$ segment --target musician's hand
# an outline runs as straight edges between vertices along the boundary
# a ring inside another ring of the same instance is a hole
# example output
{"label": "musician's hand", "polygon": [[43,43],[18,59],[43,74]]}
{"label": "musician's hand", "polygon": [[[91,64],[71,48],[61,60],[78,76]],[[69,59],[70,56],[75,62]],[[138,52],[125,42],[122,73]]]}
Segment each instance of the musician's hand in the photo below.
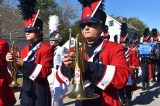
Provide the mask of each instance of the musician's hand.
{"label": "musician's hand", "polygon": [[12,53],[8,52],[6,56],[6,61],[9,62],[13,62],[13,57]]}
{"label": "musician's hand", "polygon": [[65,54],[64,53],[64,57],[63,62],[66,66],[70,68],[74,68],[73,65],[74,67],[75,56],[73,52]]}
{"label": "musician's hand", "polygon": [[22,58],[18,57],[16,59],[16,64],[20,66],[24,66],[23,65],[24,62]]}

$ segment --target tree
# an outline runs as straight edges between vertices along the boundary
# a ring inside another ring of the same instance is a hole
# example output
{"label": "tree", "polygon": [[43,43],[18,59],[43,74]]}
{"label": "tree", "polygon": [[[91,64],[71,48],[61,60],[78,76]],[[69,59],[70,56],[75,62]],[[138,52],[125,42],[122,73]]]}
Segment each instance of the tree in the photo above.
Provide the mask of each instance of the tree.
{"label": "tree", "polygon": [[[70,27],[71,23],[71,19],[72,20],[76,18],[75,10],[74,12],[74,7],[70,5],[69,1],[67,0],[62,0],[62,2],[58,4],[58,3],[54,1],[56,0],[37,0],[38,3],[36,4],[38,5],[37,8],[38,8],[41,10],[40,17],[46,22],[44,23],[48,23],[48,17],[51,15],[57,15],[59,16],[60,24],[59,29],[62,36],[65,41],[68,40],[69,33],[68,31]],[[43,30],[47,32],[46,33],[48,32],[48,27],[45,29]]]}
{"label": "tree", "polygon": [[[77,12],[74,10],[76,10],[73,6],[73,4],[72,6],[69,0],[62,0],[59,4],[58,11],[58,15],[60,19],[60,31],[63,38],[63,40],[64,42],[68,40],[69,36],[69,29],[71,28],[73,33],[73,31],[73,27],[72,29],[71,24],[73,21],[74,20],[78,17],[77,16],[75,12]],[[72,32],[72,36],[73,34]]]}
{"label": "tree", "polygon": [[[60,19],[60,24],[59,29],[61,34],[64,39],[65,37],[65,41],[68,40],[69,32],[70,31],[68,31],[71,26],[71,23],[73,23],[73,20],[77,17],[75,13],[76,12],[74,7],[72,5],[69,0],[60,0],[63,2],[59,3],[55,1],[57,0],[37,0],[37,3],[36,8],[41,10],[40,11],[39,17],[44,21],[44,37],[49,37],[48,35],[49,31],[48,26],[48,20],[50,15],[58,15]],[[4,5],[8,8],[11,9],[17,9],[16,5],[19,5],[18,0],[12,0],[12,2],[15,1],[15,5],[13,8],[11,5],[7,5],[7,4],[7,0],[2,0],[0,0],[0,3],[2,3],[2,1],[4,1],[3,4]],[[10,3],[8,3],[8,4],[12,4]],[[14,21],[16,20],[11,20]],[[19,22],[22,23],[24,22]]]}
{"label": "tree", "polygon": [[0,4],[1,6],[4,2],[4,0],[0,0]]}
{"label": "tree", "polygon": [[64,29],[61,33],[61,35],[65,35],[63,37],[63,42],[66,42],[69,38],[69,29],[73,30],[71,32],[72,37],[76,37],[77,34],[80,34],[81,31],[80,30],[79,21],[75,21],[77,22],[73,22],[75,23],[73,24],[68,28],[68,27]]}
{"label": "tree", "polygon": [[132,18],[128,18],[127,22],[138,29],[139,30],[139,34],[141,34],[142,35],[144,31],[144,30],[147,26],[144,22],[140,20],[136,17],[130,17]]}
{"label": "tree", "polygon": [[55,0],[37,0],[37,7],[35,8],[40,9],[40,16],[43,21],[44,19],[45,24],[44,27],[44,31],[45,35],[47,35],[49,31],[48,26],[48,20],[50,15],[57,15],[59,17],[60,23],[59,29],[61,34],[63,38],[63,39],[67,39],[68,34],[68,30],[70,26],[70,20],[71,20],[76,17],[75,16],[73,9],[74,10],[71,5],[69,5],[68,1],[63,0],[62,3],[58,4]]}
{"label": "tree", "polygon": [[58,8],[58,4],[53,0],[37,0],[37,7],[35,8],[40,9],[40,16],[47,24],[48,22],[48,17],[53,14],[57,14],[58,12],[56,8]]}
{"label": "tree", "polygon": [[49,17],[50,15],[57,14],[59,12],[57,8],[58,8],[58,4],[53,0],[37,0],[37,3],[36,8],[41,10],[40,11],[39,17],[44,21],[44,26],[43,30],[44,28],[43,32],[44,30],[44,35],[45,37],[49,37],[48,33],[49,33],[48,23]]}
{"label": "tree", "polygon": [[73,29],[72,33],[73,37],[76,37],[77,34],[81,34],[81,29],[79,25],[80,23],[80,21],[76,21],[71,27],[72,31]]}

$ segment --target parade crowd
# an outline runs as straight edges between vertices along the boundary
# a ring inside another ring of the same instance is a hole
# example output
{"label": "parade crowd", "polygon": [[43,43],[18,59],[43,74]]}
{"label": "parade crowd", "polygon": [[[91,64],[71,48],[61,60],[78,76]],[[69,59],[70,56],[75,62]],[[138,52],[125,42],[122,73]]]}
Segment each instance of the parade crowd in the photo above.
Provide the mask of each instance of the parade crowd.
{"label": "parade crowd", "polygon": [[[74,53],[78,49],[74,47],[67,49],[58,45],[62,40],[61,33],[59,29],[59,17],[56,15],[51,15],[48,22],[49,28],[49,43],[43,42],[43,20],[39,18],[40,10],[35,10],[36,0],[20,0],[19,8],[23,16],[24,22],[24,28],[26,40],[30,42],[20,51],[13,51],[16,49],[9,47],[8,43],[4,39],[0,38],[0,106],[13,106],[16,102],[14,94],[13,85],[15,80],[12,74],[15,68],[14,63],[18,66],[18,70],[23,74],[23,81],[20,96],[20,106],[54,106],[56,101],[56,106],[64,106],[63,99],[64,99],[64,95],[67,96],[68,88],[71,85],[79,84],[81,75],[80,71],[84,71],[82,78],[84,91],[90,94],[98,94],[99,96],[95,98],[84,100],[76,99],[75,106],[131,106],[132,96],[135,90],[137,90],[137,80],[139,77],[139,68],[142,72],[142,90],[150,90],[150,81],[156,82],[160,82],[160,66],[159,62],[160,56],[160,47],[158,31],[154,27],[151,32],[148,27],[145,30],[139,42],[138,39],[138,33],[135,33],[133,37],[129,39],[128,27],[126,23],[122,23],[120,36],[114,35],[114,42],[110,40],[110,36],[108,31],[108,27],[105,23],[107,17],[104,11],[104,0],[78,0],[83,6],[80,22],[82,44],[80,45],[82,52],[81,54],[85,53],[84,58],[80,57],[77,59],[85,63],[84,67],[79,67],[82,65],[75,62],[77,58],[79,54]],[[76,95],[78,99],[81,94],[80,94]]]}

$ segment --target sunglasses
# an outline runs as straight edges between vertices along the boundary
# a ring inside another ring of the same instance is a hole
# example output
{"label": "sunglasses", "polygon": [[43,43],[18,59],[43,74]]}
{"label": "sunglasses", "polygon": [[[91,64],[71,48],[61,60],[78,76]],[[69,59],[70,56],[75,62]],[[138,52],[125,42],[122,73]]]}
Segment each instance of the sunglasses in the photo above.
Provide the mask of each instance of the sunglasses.
{"label": "sunglasses", "polygon": [[36,27],[32,26],[31,27],[27,27],[23,30],[26,32],[31,33],[36,31],[37,30]]}
{"label": "sunglasses", "polygon": [[81,23],[80,26],[83,30],[85,27],[86,26],[91,27],[95,27],[99,25],[98,23],[93,23],[89,22],[91,23]]}
{"label": "sunglasses", "polygon": [[24,32],[28,33],[35,33],[37,31],[33,30],[28,30]]}

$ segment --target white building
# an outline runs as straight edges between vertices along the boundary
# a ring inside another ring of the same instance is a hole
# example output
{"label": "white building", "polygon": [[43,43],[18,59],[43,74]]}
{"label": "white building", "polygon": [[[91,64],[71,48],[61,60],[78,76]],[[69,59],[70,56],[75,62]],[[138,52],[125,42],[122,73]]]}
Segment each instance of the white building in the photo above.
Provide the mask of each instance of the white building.
{"label": "white building", "polygon": [[[118,21],[112,17],[108,15],[107,16],[106,23],[104,24],[108,25],[108,30],[110,37],[110,41],[114,41],[114,36],[117,35],[118,35],[118,40],[120,38],[121,26],[121,22]],[[135,27],[128,24],[127,23],[128,27],[128,30],[129,34],[128,32],[129,39],[133,39],[132,38],[134,34],[134,33],[138,31]]]}

